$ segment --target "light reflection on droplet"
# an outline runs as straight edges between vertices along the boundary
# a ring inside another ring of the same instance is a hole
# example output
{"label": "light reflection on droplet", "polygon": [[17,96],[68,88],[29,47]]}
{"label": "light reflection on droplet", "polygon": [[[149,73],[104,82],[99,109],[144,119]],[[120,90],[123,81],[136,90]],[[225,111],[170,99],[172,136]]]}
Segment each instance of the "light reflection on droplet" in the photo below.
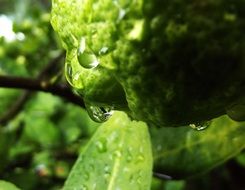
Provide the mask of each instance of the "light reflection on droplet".
{"label": "light reflection on droplet", "polygon": [[195,130],[200,131],[204,130],[209,127],[211,122],[204,122],[200,123],[195,123],[189,124],[189,128],[190,127]]}
{"label": "light reflection on droplet", "polygon": [[97,67],[99,65],[99,61],[98,61],[97,57],[89,47],[88,48],[86,44],[86,40],[83,36],[80,41],[80,43],[77,53],[77,57],[79,64],[83,67],[87,69],[91,69]]}
{"label": "light reflection on droplet", "polygon": [[111,107],[101,107],[97,106],[87,103],[85,103],[86,109],[91,119],[95,121],[95,122],[99,122],[99,123],[107,121],[111,116],[112,116],[113,112]]}

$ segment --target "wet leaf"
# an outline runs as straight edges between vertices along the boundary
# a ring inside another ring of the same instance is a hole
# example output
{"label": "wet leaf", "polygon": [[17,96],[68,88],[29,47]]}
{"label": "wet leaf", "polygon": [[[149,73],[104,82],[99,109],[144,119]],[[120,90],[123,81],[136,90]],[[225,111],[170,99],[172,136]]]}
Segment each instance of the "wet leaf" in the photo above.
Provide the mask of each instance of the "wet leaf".
{"label": "wet leaf", "polygon": [[150,142],[147,126],[142,122],[131,121],[124,112],[115,112],[111,118],[108,121],[101,125],[85,148],[83,149],[66,182],[63,190],[91,190],[89,189],[98,190],[117,190],[115,189],[126,190],[131,189],[138,190],[143,189],[145,190],[150,189],[152,170],[152,158]]}
{"label": "wet leaf", "polygon": [[196,174],[208,171],[216,166],[237,155],[241,150],[245,148],[245,122],[236,122],[230,119],[226,116],[221,116],[221,117],[214,119],[206,130],[200,131],[194,130],[189,127],[171,128],[151,129],[152,142],[154,162],[155,171],[167,174],[178,178],[189,177]]}
{"label": "wet leaf", "polygon": [[16,187],[16,186],[11,183],[4,181],[0,180],[0,190],[20,190],[20,189]]}

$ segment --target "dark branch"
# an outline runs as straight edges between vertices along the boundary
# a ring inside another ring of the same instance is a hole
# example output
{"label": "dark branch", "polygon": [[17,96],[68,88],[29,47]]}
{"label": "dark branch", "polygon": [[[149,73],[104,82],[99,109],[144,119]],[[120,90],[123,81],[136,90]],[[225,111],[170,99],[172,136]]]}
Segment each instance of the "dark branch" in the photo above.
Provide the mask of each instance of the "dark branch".
{"label": "dark branch", "polygon": [[[56,75],[62,74],[63,65],[61,62],[65,55],[65,52],[61,52],[61,53],[49,62],[42,70],[42,71],[38,74],[37,79],[42,80],[49,80],[54,76],[58,76]],[[23,108],[25,104],[29,99],[31,95],[33,92],[32,91],[24,90],[23,92],[14,103],[14,104],[10,106],[10,107],[0,118],[0,124],[4,125],[18,114]]]}
{"label": "dark branch", "polygon": [[18,77],[2,76],[0,76],[0,87],[5,88],[25,89],[27,90],[34,91],[41,91],[51,93],[54,95],[60,96],[60,97],[64,98],[70,102],[77,105],[81,107],[84,107],[84,103],[81,97],[76,94],[65,84],[51,84],[46,81],[35,79]]}

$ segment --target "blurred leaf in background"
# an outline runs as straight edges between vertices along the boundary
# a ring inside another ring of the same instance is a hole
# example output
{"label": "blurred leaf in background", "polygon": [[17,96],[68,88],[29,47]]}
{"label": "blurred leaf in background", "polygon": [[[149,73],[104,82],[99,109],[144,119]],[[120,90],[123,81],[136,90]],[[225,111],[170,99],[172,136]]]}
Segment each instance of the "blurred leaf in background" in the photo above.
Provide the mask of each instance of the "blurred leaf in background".
{"label": "blurred leaf in background", "polygon": [[245,122],[236,122],[232,120],[227,116],[222,116],[212,120],[208,128],[202,131],[198,131],[194,130],[190,127],[170,128],[165,128],[157,129],[151,128],[152,142],[156,169],[159,170],[177,178],[187,178],[197,174],[206,172],[235,156],[242,151],[245,147],[244,141],[245,137]]}
{"label": "blurred leaf in background", "polygon": [[0,190],[19,190],[16,186],[12,184],[5,181],[0,180]]}

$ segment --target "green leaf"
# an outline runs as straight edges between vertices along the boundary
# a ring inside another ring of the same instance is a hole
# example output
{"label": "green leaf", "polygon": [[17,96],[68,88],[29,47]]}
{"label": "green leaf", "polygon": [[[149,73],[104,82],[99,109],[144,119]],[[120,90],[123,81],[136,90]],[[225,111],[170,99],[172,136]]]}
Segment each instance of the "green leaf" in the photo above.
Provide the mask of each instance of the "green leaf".
{"label": "green leaf", "polygon": [[228,116],[221,116],[221,117],[214,119],[210,125],[206,130],[200,131],[193,130],[189,127],[171,128],[160,128],[162,129],[151,128],[152,144],[153,149],[154,165],[156,171],[170,175],[174,177],[189,177],[195,174],[205,172],[223,163],[227,160],[237,155],[245,146],[244,140],[245,138],[245,122],[236,122],[228,118]]}
{"label": "green leaf", "polygon": [[11,183],[4,181],[0,180],[0,190],[20,190],[20,189],[16,187],[16,186]]}
{"label": "green leaf", "polygon": [[236,159],[236,160],[241,167],[245,168],[245,152],[243,152],[237,156]]}
{"label": "green leaf", "polygon": [[14,143],[15,134],[8,128],[1,128],[1,125],[0,128],[0,172],[5,168],[7,163],[8,163],[9,159],[9,154],[11,147]]}
{"label": "green leaf", "polygon": [[61,135],[59,130],[56,126],[56,124],[52,122],[51,118],[57,109],[60,102],[60,99],[49,94],[41,93],[39,93],[39,94],[27,104],[25,113],[24,114],[24,121],[26,126],[24,130],[25,131],[25,135],[32,141],[44,147],[53,147],[57,146],[60,141]]}
{"label": "green leaf", "polygon": [[130,189],[137,190],[142,189],[146,190],[150,188],[152,172],[152,155],[150,141],[147,126],[145,123],[141,122],[131,121],[124,112],[115,112],[109,120],[100,126],[90,141],[81,153],[68,178],[66,182],[63,190],[91,190],[89,189],[98,190],[102,189],[105,190],[117,190],[115,189],[126,190]]}

